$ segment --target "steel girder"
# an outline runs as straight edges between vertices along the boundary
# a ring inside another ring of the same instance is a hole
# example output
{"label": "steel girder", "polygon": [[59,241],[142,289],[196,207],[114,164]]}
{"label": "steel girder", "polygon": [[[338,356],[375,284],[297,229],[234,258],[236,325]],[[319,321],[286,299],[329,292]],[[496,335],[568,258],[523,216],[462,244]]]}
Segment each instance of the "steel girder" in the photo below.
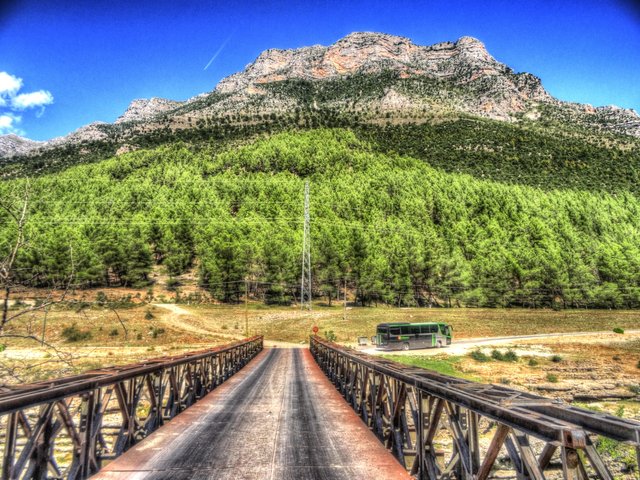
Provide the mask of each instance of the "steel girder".
{"label": "steel girder", "polygon": [[4,388],[0,392],[0,450],[2,454],[2,479],[43,479],[50,478],[83,479],[98,471],[103,460],[113,459],[173,417],[194,403],[238,371],[263,349],[263,337],[257,336],[233,344],[178,356],[161,358],[127,366],[106,368],[55,380]]}
{"label": "steel girder", "polygon": [[435,479],[485,480],[498,470],[510,470],[519,479],[543,480],[560,476],[566,479],[585,480],[589,478],[614,479],[596,447],[599,435],[621,442],[634,451],[640,464],[640,423],[567,405],[557,401],[502,386],[476,383],[370,356],[312,336],[309,345],[314,358],[345,399],[401,463],[419,479]]}

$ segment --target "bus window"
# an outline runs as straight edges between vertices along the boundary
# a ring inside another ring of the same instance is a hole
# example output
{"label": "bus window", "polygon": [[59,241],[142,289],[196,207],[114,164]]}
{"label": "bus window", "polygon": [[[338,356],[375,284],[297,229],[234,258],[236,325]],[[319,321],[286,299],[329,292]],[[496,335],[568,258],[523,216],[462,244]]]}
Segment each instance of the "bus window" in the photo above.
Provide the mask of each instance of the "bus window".
{"label": "bus window", "polygon": [[395,336],[399,336],[400,334],[400,328],[398,327],[391,327],[389,331],[390,335]]}
{"label": "bus window", "polygon": [[400,328],[402,336],[403,335],[407,335],[411,332],[409,331],[410,327],[408,326],[401,326]]}
{"label": "bus window", "polygon": [[409,331],[411,335],[416,335],[416,336],[420,334],[420,326],[412,325],[409,327]]}
{"label": "bus window", "polygon": [[386,327],[378,327],[377,329],[377,333],[380,334],[388,334],[388,327],[384,326]]}

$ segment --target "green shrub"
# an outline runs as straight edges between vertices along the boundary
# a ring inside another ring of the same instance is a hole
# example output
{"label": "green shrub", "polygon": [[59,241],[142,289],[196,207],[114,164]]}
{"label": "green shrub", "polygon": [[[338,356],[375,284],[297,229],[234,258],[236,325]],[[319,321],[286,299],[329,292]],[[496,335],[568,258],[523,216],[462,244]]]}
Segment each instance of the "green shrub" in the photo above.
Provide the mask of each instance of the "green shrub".
{"label": "green shrub", "polygon": [[504,360],[504,356],[499,350],[495,349],[491,351],[491,358],[495,360],[502,361]]}
{"label": "green shrub", "polygon": [[117,328],[113,328],[109,333],[109,336],[114,337],[119,335],[119,332]]}
{"label": "green shrub", "polygon": [[551,383],[556,383],[558,382],[558,378],[557,375],[549,373],[548,373],[546,377],[547,381]]}
{"label": "green shrub", "polygon": [[624,329],[620,328],[621,327],[617,327],[613,329],[613,332],[619,334],[624,334]]}
{"label": "green shrub", "polygon": [[327,341],[333,342],[337,341],[337,337],[333,331],[331,330],[327,331],[326,332],[325,330],[324,335]]}
{"label": "green shrub", "polygon": [[144,315],[145,320],[153,320],[151,319],[155,318],[154,314],[149,310],[148,309],[145,313],[145,317]]}
{"label": "green shrub", "polygon": [[562,362],[563,358],[559,355],[556,354],[551,357],[551,361],[554,363],[558,363]]}
{"label": "green shrub", "polygon": [[471,358],[479,362],[488,362],[491,358],[485,354],[481,351],[481,350],[477,349],[473,351],[469,354]]}
{"label": "green shrub", "polygon": [[528,365],[532,367],[538,366],[539,362],[534,358],[530,358],[528,361]]}
{"label": "green shrub", "polygon": [[142,333],[137,333],[136,338],[136,340],[142,340],[143,338],[143,337]]}
{"label": "green shrub", "polygon": [[90,331],[84,331],[79,329],[75,323],[70,326],[63,329],[62,332],[62,336],[69,342],[76,342],[91,339],[92,335]]}
{"label": "green shrub", "polygon": [[152,338],[156,338],[160,335],[164,334],[165,333],[165,329],[160,327],[153,327],[151,331],[152,335]]}
{"label": "green shrub", "polygon": [[630,385],[629,387],[629,391],[637,395],[640,395],[640,384],[636,385]]}
{"label": "green shrub", "polygon": [[517,362],[518,358],[518,356],[516,352],[510,349],[504,354],[504,361],[511,362]]}

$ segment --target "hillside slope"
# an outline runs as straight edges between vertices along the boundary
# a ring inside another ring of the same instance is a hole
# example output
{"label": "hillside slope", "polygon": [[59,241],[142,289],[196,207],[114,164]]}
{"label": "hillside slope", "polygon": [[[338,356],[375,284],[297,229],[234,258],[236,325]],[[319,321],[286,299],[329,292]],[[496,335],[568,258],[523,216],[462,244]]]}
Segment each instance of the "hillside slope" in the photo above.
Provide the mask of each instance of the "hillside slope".
{"label": "hillside slope", "polygon": [[[640,203],[634,194],[563,189],[557,190],[511,185],[435,169],[419,159],[386,152],[345,129],[323,129],[279,134],[222,152],[210,149],[192,150],[181,144],[130,153],[96,164],[73,167],[63,172],[34,179],[0,182],[0,196],[17,199],[29,185],[29,248],[20,253],[19,268],[23,279],[45,286],[72,273],[81,287],[121,284],[145,286],[153,263],[161,264],[174,276],[196,266],[202,286],[221,300],[232,301],[240,295],[238,280],[269,282],[267,302],[290,302],[299,274],[303,179],[310,178],[314,283],[318,294],[333,295],[345,277],[357,292],[359,303],[384,302],[396,305],[412,304],[631,307],[640,307]],[[13,235],[8,217],[0,215],[0,252],[6,250]]]}

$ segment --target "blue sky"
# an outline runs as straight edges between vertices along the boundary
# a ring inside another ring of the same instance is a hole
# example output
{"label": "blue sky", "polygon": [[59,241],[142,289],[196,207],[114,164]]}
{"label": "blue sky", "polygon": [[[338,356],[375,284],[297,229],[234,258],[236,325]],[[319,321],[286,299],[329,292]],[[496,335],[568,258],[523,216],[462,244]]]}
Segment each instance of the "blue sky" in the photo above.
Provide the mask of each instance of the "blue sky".
{"label": "blue sky", "polygon": [[315,44],[327,45],[353,31],[376,31],[405,36],[420,44],[426,45],[470,35],[480,39],[494,57],[518,71],[525,71],[538,75],[549,92],[560,99],[602,105],[614,104],[640,111],[640,12],[632,1],[467,1],[463,0],[429,1],[284,1],[220,1],[210,2],[109,0],[39,1],[0,2],[0,73],[0,114],[0,133],[17,132],[39,141],[62,135],[93,121],[113,122],[135,98],[161,97],[182,100],[212,89],[221,78],[242,69],[262,51],[269,48],[292,48]]}

